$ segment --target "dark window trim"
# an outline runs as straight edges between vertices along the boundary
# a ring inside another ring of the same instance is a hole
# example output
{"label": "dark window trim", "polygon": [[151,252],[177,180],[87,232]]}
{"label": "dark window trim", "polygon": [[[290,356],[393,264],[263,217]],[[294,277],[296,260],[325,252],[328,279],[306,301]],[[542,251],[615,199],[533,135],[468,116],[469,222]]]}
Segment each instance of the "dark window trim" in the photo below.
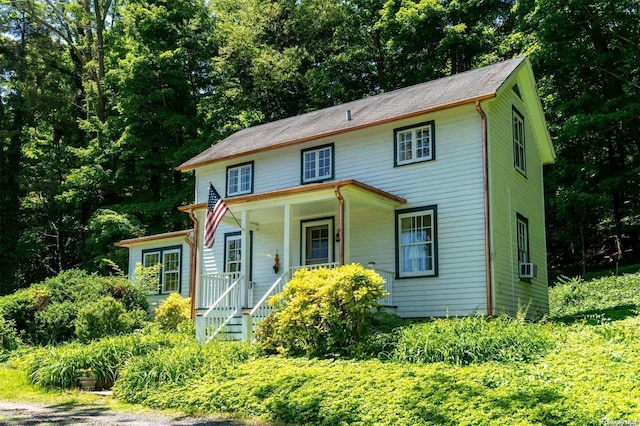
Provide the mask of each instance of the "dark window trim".
{"label": "dark window trim", "polygon": [[[529,258],[527,263],[532,263],[531,260],[530,242],[529,225],[529,219],[521,214],[520,213],[516,213],[516,225],[519,220],[525,224],[527,241],[527,253]],[[518,231],[516,226],[516,241],[518,238]],[[520,262],[519,258],[518,260],[518,264]],[[519,249],[519,247],[516,248]]]}
{"label": "dark window trim", "polygon": [[[514,157],[513,162],[514,169],[522,176],[526,179],[527,177],[527,161],[526,150],[527,146],[526,141],[526,133],[525,124],[526,124],[524,115],[512,104],[512,118],[511,122],[512,136],[512,148]],[[514,114],[518,116],[522,120],[523,126],[523,136],[523,155],[524,169],[520,170],[515,163],[515,136],[513,126],[513,118]]]}
{"label": "dark window trim", "polygon": [[332,233],[336,232],[335,230],[335,216],[329,216],[327,217],[322,217],[309,219],[305,219],[300,221],[300,247],[299,260],[300,266],[304,266],[303,262],[305,258],[304,253],[305,248],[304,241],[305,237],[304,232],[304,227],[305,223],[323,221],[329,220],[331,223],[331,228],[329,236],[329,243],[334,245],[331,251],[331,259],[328,261],[332,263],[335,262],[336,255],[335,244],[335,235]]}
{"label": "dark window trim", "polygon": [[[438,261],[439,259],[438,253],[437,210],[437,205],[427,205],[429,206],[424,206],[405,209],[395,211],[395,224],[394,228],[395,242],[395,279],[402,279],[425,278],[438,277],[439,273]],[[399,242],[400,236],[398,231],[399,223],[399,216],[408,213],[414,213],[431,210],[433,215],[433,248],[434,252],[433,257],[433,274],[429,274],[409,276],[401,276],[400,267],[400,246]]]}
{"label": "dark window trim", "polygon": [[[411,125],[400,127],[393,130],[394,163],[394,167],[398,167],[407,166],[412,164],[432,161],[436,161],[436,132],[435,119]],[[431,128],[431,159],[425,159],[415,160],[408,163],[398,164],[398,144],[397,135],[399,132],[420,127],[424,127],[429,125]]]}
{"label": "dark window trim", "polygon": [[[333,180],[335,176],[335,143],[329,143],[327,144],[321,145],[303,149],[301,151],[301,169],[300,179],[301,185],[321,182]],[[319,178],[313,180],[309,180],[305,181],[304,176],[305,172],[304,163],[304,156],[306,152],[319,150],[331,147],[331,172],[329,177]]]}
{"label": "dark window trim", "polygon": [[180,294],[182,290],[183,249],[183,245],[176,245],[172,246],[167,246],[156,248],[150,249],[146,249],[142,250],[142,261],[141,263],[144,267],[144,260],[145,254],[159,252],[160,254],[160,263],[162,264],[164,251],[175,250],[179,250],[180,262],[180,266],[178,270],[178,289],[174,291],[163,292],[164,283],[163,282],[163,267],[160,268],[159,272],[159,276],[158,289],[157,294],[168,294],[176,292]]}
{"label": "dark window trim", "polygon": [[[223,265],[223,272],[227,272],[227,241],[229,237],[236,237],[242,235],[242,231],[236,231],[232,232],[224,233]],[[248,269],[249,281],[252,281],[253,263],[253,249],[252,251],[253,243],[253,231],[249,231],[249,241],[248,256],[249,254],[248,262],[249,260]],[[243,252],[243,257],[245,254]]]}
{"label": "dark window trim", "polygon": [[[225,197],[232,197],[245,195],[254,193],[254,172],[255,170],[254,161],[249,161],[247,162],[231,165],[226,167],[225,176]],[[250,191],[239,194],[229,195],[229,176],[228,174],[230,169],[242,167],[247,165],[251,165],[251,174]]]}

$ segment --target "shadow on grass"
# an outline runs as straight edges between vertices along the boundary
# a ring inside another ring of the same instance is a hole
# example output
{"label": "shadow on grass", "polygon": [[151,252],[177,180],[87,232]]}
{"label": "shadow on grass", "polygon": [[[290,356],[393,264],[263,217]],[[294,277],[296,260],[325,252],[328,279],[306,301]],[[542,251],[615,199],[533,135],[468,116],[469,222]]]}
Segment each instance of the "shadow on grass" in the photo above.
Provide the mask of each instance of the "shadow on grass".
{"label": "shadow on grass", "polygon": [[634,304],[632,305],[624,305],[603,309],[592,310],[581,312],[571,315],[550,318],[553,321],[569,325],[578,322],[583,322],[589,325],[596,325],[601,324],[605,321],[616,321],[623,320],[630,317],[638,316],[640,311],[640,306]]}

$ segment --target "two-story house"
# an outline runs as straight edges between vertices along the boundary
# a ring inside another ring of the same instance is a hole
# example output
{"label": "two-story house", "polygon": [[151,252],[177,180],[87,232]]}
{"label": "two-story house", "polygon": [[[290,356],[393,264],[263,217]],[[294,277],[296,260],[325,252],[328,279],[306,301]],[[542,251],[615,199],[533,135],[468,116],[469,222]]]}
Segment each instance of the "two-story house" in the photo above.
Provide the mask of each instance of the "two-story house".
{"label": "two-story house", "polygon": [[[264,299],[280,290],[295,269],[303,266],[314,267],[358,263],[374,268],[385,278],[389,297],[382,302],[404,318],[418,318],[447,316],[512,314],[527,307],[529,316],[538,317],[548,312],[543,183],[543,167],[555,158],[529,60],[518,58],[421,84],[241,130],[180,165],[178,170],[195,173],[195,203],[181,208],[193,218],[195,243],[190,262],[193,272],[191,286],[201,339],[206,339],[241,317],[258,320],[264,316]],[[229,209],[218,229],[212,249],[203,245],[203,231],[210,183],[218,190]]]}

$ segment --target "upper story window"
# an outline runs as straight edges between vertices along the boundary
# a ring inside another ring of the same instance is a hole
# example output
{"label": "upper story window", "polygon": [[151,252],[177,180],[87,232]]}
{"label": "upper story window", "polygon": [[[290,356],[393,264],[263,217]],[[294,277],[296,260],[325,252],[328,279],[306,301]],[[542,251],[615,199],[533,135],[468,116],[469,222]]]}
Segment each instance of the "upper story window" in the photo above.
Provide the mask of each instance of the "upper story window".
{"label": "upper story window", "polygon": [[512,110],[512,128],[513,146],[514,168],[524,176],[526,176],[526,158],[525,141],[524,118],[514,107]]}
{"label": "upper story window", "polygon": [[302,150],[302,183],[306,183],[322,181],[334,178],[334,148],[333,144],[323,146]]}
{"label": "upper story window", "polygon": [[396,247],[397,273],[399,277],[434,276],[437,272],[436,233],[436,206],[399,211],[396,212]]}
{"label": "upper story window", "polygon": [[143,250],[143,267],[150,267],[159,264],[161,265],[158,276],[159,284],[159,293],[179,292],[181,287],[181,260],[182,248],[179,246],[174,246],[155,249]]}
{"label": "upper story window", "polygon": [[396,166],[435,159],[435,130],[433,121],[418,124],[418,125],[399,128],[394,130],[394,140],[395,162]]}
{"label": "upper story window", "polygon": [[241,164],[227,167],[227,196],[233,196],[252,193],[253,191],[253,169],[254,163],[252,162]]}

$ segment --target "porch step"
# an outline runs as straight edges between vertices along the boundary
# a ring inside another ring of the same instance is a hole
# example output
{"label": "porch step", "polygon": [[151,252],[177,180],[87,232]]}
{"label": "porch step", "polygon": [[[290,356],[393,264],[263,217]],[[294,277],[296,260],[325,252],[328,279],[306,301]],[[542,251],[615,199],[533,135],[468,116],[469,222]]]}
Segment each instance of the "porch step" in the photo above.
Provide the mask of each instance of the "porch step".
{"label": "porch step", "polygon": [[215,338],[217,339],[229,341],[242,341],[242,314],[236,314],[231,320],[222,330]]}

